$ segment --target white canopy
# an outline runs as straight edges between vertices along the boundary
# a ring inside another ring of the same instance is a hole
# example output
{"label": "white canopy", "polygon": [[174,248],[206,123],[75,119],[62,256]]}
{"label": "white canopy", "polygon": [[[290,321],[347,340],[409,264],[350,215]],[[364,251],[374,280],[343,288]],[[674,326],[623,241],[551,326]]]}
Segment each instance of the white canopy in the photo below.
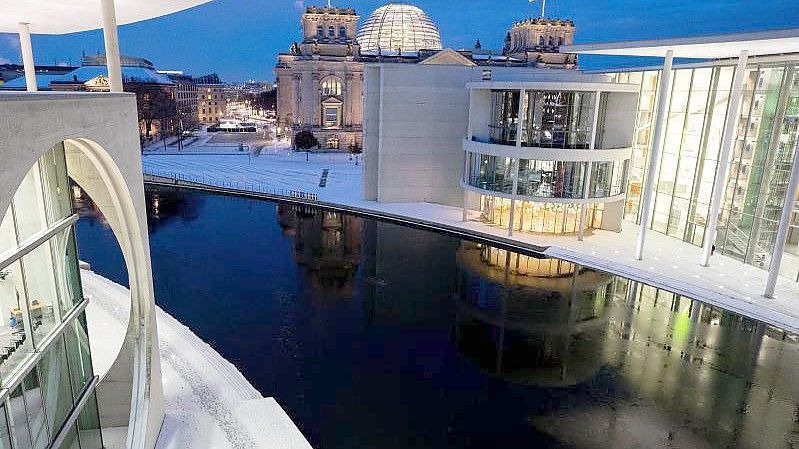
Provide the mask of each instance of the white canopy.
{"label": "white canopy", "polygon": [[648,56],[663,57],[668,50],[674,50],[674,58],[721,59],[738,57],[742,50],[747,50],[750,56],[772,55],[799,52],[799,29],[778,30],[680,38],[569,45],[560,47],[561,52],[568,53],[633,56]]}
{"label": "white canopy", "polygon": [[[0,32],[18,33],[20,22],[28,23],[32,34],[63,34],[97,29],[102,28],[101,0],[5,0],[0,7]],[[116,18],[119,25],[132,23],[170,14],[205,3],[211,0],[115,0]]]}

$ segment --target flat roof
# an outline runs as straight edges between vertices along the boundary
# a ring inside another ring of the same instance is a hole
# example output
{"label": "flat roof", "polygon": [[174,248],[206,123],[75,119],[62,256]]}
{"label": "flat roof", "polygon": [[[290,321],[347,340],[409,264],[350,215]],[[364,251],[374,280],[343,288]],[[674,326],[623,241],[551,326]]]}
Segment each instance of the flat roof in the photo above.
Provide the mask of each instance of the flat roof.
{"label": "flat roof", "polygon": [[664,57],[668,50],[674,50],[674,58],[714,59],[736,58],[742,50],[748,50],[750,56],[772,55],[799,52],[799,29],[788,29],[691,37],[615,42],[588,44],[565,45],[560,47],[561,52],[570,53],[608,55],[643,56]]}
{"label": "flat roof", "polygon": [[[101,2],[96,0],[8,0],[0,8],[0,33],[18,33],[20,22],[29,24],[32,34],[64,34],[97,29],[102,27]],[[170,14],[206,3],[211,0],[115,0],[115,8],[118,25],[128,24]]]}

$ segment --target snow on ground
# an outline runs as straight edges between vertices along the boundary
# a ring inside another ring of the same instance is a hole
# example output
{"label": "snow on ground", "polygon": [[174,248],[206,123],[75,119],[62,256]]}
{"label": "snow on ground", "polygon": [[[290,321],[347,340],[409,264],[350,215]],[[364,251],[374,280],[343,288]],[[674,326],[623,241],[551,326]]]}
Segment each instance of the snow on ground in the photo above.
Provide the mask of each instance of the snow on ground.
{"label": "snow on ground", "polygon": [[[625,222],[623,233],[596,230],[581,243],[575,237],[515,233],[511,240],[526,244],[547,247],[546,255],[590,266],[671,290],[795,332],[799,331],[799,284],[781,276],[777,289],[777,299],[768,299],[762,296],[767,275],[766,271],[721,255],[713,256],[710,267],[700,267],[698,263],[701,248],[656,232],[647,233],[647,254],[643,261],[633,259],[639,228],[631,222]],[[271,154],[250,159],[246,156],[191,156],[146,155],[143,159],[144,172],[172,177],[178,174],[196,182],[245,190],[279,193],[289,190],[298,190],[317,194],[320,201],[403,216],[408,218],[435,222],[454,229],[466,230],[507,238],[507,230],[479,222],[473,214],[470,221],[462,222],[462,209],[427,203],[380,203],[362,200],[362,166],[354,163],[347,154],[311,154],[309,163],[305,161],[305,153],[293,153],[279,148]],[[330,169],[327,188],[319,188],[319,179],[324,168]],[[795,261],[791,259],[784,263],[793,265]]]}
{"label": "snow on ground", "polygon": [[[166,416],[156,447],[162,449],[206,448],[223,449],[253,449],[257,448],[292,449],[311,449],[310,445],[285,412],[273,398],[264,398],[244,377],[236,368],[182,324],[158,307],[156,312],[160,347]],[[105,342],[107,335],[123,335],[128,324],[130,301],[130,292],[125,288],[90,271],[82,270],[82,280],[85,292],[92,296],[87,312],[93,361],[98,367],[107,369],[119,347]],[[106,439],[106,447],[115,448],[124,444],[124,430],[113,429]]]}
{"label": "snow on ground", "polygon": [[[318,195],[321,200],[334,202],[345,201],[351,198],[360,198],[362,190],[361,158],[341,153],[316,153],[292,152],[284,148],[275,148],[266,146],[259,157],[253,157],[246,153],[232,152],[228,155],[209,155],[205,154],[183,155],[145,154],[142,159],[144,173],[169,177],[179,174],[189,180],[219,186],[255,190],[256,186],[263,191],[286,194],[290,191],[299,191]],[[326,187],[320,187],[320,181],[323,173],[327,168],[328,172]]]}

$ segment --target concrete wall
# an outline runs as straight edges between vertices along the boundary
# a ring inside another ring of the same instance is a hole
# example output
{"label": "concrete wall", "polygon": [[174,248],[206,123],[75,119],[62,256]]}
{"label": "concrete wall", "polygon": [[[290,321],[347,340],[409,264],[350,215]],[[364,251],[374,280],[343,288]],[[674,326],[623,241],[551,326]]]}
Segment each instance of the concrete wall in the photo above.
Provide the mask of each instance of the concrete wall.
{"label": "concrete wall", "polygon": [[617,148],[630,147],[632,143],[635,126],[630,124],[635,124],[638,104],[638,94],[625,92],[604,92],[604,97],[602,114],[603,120],[600,124],[597,136],[597,148]]}
{"label": "concrete wall", "polygon": [[375,199],[380,202],[429,202],[455,206],[462,205],[463,194],[459,184],[463,163],[462,141],[467,132],[469,97],[465,85],[481,72],[472,67],[456,66],[389,64],[370,65],[366,64],[365,113],[364,120],[365,134],[369,136],[364,145],[367,163],[364,190],[366,198]]}
{"label": "concrete wall", "polygon": [[[70,177],[96,195],[118,239],[128,266],[132,298],[131,317],[125,342],[110,372],[97,388],[102,422],[128,425],[127,448],[148,449],[154,447],[164,417],[160,362],[154,305],[154,299],[137,123],[136,103],[134,94],[86,93],[7,93],[0,96],[0,211],[5,211],[24,176],[37,159],[59,142],[65,142]],[[113,395],[115,400],[102,401],[106,393]],[[117,397],[126,394],[130,400]],[[112,382],[104,383],[107,377]]]}

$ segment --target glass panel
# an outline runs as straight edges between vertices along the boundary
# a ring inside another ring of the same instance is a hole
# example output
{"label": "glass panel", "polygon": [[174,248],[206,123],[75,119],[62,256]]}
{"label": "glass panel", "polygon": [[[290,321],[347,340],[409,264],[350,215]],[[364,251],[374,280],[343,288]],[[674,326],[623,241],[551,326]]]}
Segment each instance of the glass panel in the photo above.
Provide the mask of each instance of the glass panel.
{"label": "glass panel", "polygon": [[53,259],[50,242],[46,242],[22,258],[22,262],[28,302],[29,321],[35,344],[41,341],[57,324],[59,316],[57,308],[59,301],[53,267]]}
{"label": "glass panel", "polygon": [[30,449],[33,447],[29,430],[28,421],[23,394],[22,385],[16,387],[10,395],[9,402],[11,410],[9,416],[10,422],[12,429],[12,435],[15,449]]}
{"label": "glass panel", "polygon": [[0,405],[0,449],[11,449],[11,435],[7,417],[5,405]]}
{"label": "glass panel", "polygon": [[494,91],[492,94],[491,124],[489,125],[490,142],[498,144],[515,145],[518,122],[519,103],[520,95],[520,91]]}
{"label": "glass panel", "polygon": [[539,91],[528,93],[525,122],[525,135],[522,139],[522,145],[527,146],[561,148],[589,148],[595,99],[595,93],[584,92]]}
{"label": "glass panel", "polygon": [[46,223],[45,210],[38,161],[26,175],[13,198],[14,209],[18,236],[20,241],[23,241],[34,234],[46,228]]}
{"label": "glass panel", "polygon": [[15,227],[13,219],[13,215],[11,207],[9,206],[2,218],[2,222],[0,222],[0,254],[16,247],[17,243]]}
{"label": "glass panel", "polygon": [[59,337],[43,356],[38,366],[46,410],[48,428],[56,430],[62,427],[73,406],[73,398],[63,339]]}
{"label": "glass panel", "polygon": [[73,426],[70,430],[60,447],[57,449],[81,449],[81,445],[78,437],[77,426]]}
{"label": "glass panel", "polygon": [[3,270],[0,276],[0,308],[3,312],[5,319],[0,320],[0,371],[4,382],[16,369],[33,351],[33,345],[30,336],[25,327],[27,322],[23,312],[27,299],[24,286],[24,280],[20,262],[18,261]]}
{"label": "glass panel", "polygon": [[66,315],[78,304],[83,300],[82,288],[81,284],[77,250],[74,232],[74,227],[69,227],[53,239],[53,247],[55,254],[54,260],[59,289],[60,309],[62,317]]}
{"label": "glass panel", "polygon": [[42,170],[43,183],[45,195],[44,196],[49,223],[54,223],[72,214],[71,202],[69,196],[69,184],[67,176],[67,170],[63,143],[60,143],[41,158],[39,162]]}
{"label": "glass panel", "polygon": [[65,331],[66,353],[69,365],[71,378],[72,378],[73,391],[80,392],[93,375],[93,371],[90,352],[85,315],[83,312]]}
{"label": "glass panel", "polygon": [[46,423],[40,384],[37,371],[33,369],[25,378],[22,383],[24,391],[24,397],[31,437],[34,449],[43,449],[47,447],[49,443],[49,435]]}
{"label": "glass panel", "polygon": [[102,436],[96,397],[96,393],[92,392],[91,396],[87,401],[84,408],[78,418],[77,425],[82,449],[103,449]]}

